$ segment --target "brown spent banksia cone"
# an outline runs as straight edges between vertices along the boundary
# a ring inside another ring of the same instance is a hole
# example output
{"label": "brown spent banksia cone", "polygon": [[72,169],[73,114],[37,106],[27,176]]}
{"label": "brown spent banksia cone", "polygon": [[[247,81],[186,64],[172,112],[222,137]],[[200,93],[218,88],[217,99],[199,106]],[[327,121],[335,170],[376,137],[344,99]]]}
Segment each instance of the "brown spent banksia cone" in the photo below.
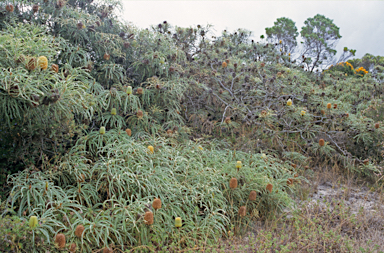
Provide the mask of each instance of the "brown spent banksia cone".
{"label": "brown spent banksia cone", "polygon": [[139,87],[137,90],[137,94],[142,95],[143,93],[143,88]]}
{"label": "brown spent banksia cone", "polygon": [[378,129],[380,127],[379,123],[375,123],[375,129]]}
{"label": "brown spent banksia cone", "polygon": [[227,63],[225,62],[223,62],[222,65],[223,68],[226,68],[227,67]]}
{"label": "brown spent banksia cone", "polygon": [[255,201],[257,196],[257,195],[256,191],[252,190],[249,195],[249,200],[251,201]]}
{"label": "brown spent banksia cone", "polygon": [[231,122],[231,118],[230,117],[226,117],[225,119],[225,123],[228,124]]}
{"label": "brown spent banksia cone", "polygon": [[130,130],[129,128],[124,131],[126,132],[128,136],[131,136],[132,132],[131,133],[131,128]]}
{"label": "brown spent banksia cone", "polygon": [[140,110],[138,110],[136,115],[137,115],[138,118],[142,118],[143,116],[143,112]]}
{"label": "brown spent banksia cone", "polygon": [[151,211],[147,211],[146,213],[145,211],[144,220],[147,225],[152,225],[154,221],[154,217],[152,212]]}
{"label": "brown spent banksia cone", "polygon": [[14,6],[12,4],[8,4],[6,7],[6,11],[11,12],[15,11],[14,10]]}
{"label": "brown spent banksia cone", "polygon": [[239,209],[239,216],[242,217],[246,216],[246,207],[245,206],[241,206]]}
{"label": "brown spent banksia cone", "polygon": [[51,70],[55,72],[56,73],[58,73],[59,69],[59,66],[56,64],[52,64],[51,66]]}
{"label": "brown spent banksia cone", "polygon": [[103,251],[103,253],[113,253],[113,249],[109,248],[104,248]]}
{"label": "brown spent banksia cone", "polygon": [[319,145],[322,146],[326,145],[325,144],[325,143],[324,139],[320,139],[319,141]]}
{"label": "brown spent banksia cone", "polygon": [[79,238],[81,238],[82,234],[85,229],[83,225],[78,225],[75,230],[75,235]]}
{"label": "brown spent banksia cone", "polygon": [[74,243],[72,243],[69,250],[71,253],[75,253],[76,251],[76,244]]}
{"label": "brown spent banksia cone", "polygon": [[64,248],[66,244],[66,239],[64,234],[60,233],[56,235],[55,239],[55,243],[57,243],[59,248]]}
{"label": "brown spent banksia cone", "polygon": [[268,184],[266,187],[267,190],[271,193],[272,193],[273,187],[273,185],[272,184]]}
{"label": "brown spent banksia cone", "polygon": [[238,182],[236,178],[231,178],[229,185],[231,189],[233,189],[237,188],[238,184]]}
{"label": "brown spent banksia cone", "polygon": [[160,209],[162,205],[161,200],[158,198],[157,198],[153,201],[152,206],[155,210],[156,210]]}

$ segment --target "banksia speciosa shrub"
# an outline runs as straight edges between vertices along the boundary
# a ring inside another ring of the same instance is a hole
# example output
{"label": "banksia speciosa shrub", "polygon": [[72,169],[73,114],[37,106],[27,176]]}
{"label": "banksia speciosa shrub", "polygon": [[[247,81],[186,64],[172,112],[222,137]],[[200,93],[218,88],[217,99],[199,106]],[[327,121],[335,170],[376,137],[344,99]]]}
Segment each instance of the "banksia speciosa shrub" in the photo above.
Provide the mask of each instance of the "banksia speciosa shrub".
{"label": "banksia speciosa shrub", "polygon": [[143,88],[139,87],[137,90],[137,94],[142,95],[144,93]]}
{"label": "banksia speciosa shrub", "polygon": [[229,185],[231,189],[233,189],[237,188],[238,184],[238,182],[236,178],[231,178],[230,181]]}
{"label": "banksia speciosa shrub", "polygon": [[31,229],[35,229],[33,228],[37,227],[38,223],[38,218],[35,216],[31,216],[29,220],[29,225]]}
{"label": "banksia speciosa shrub", "polygon": [[322,146],[326,145],[325,144],[325,143],[324,139],[320,139],[319,141],[319,145]]}
{"label": "banksia speciosa shrub", "polygon": [[225,62],[223,62],[222,65],[223,68],[226,68],[227,67],[227,63]]}
{"label": "banksia speciosa shrub", "polygon": [[140,110],[138,110],[136,115],[137,115],[138,118],[142,118],[143,116],[143,112]]}
{"label": "banksia speciosa shrub", "polygon": [[116,113],[116,108],[112,108],[111,113],[111,115],[116,115],[117,111]]}
{"label": "banksia speciosa shrub", "polygon": [[125,130],[128,136],[131,136],[132,132],[131,134],[131,129],[127,129]]}
{"label": "banksia speciosa shrub", "polygon": [[241,206],[239,209],[239,213],[238,211],[240,217],[242,217],[246,216],[246,207],[245,206]]}
{"label": "banksia speciosa shrub", "polygon": [[375,129],[378,129],[380,127],[379,123],[375,123],[374,127],[375,125]]}
{"label": "banksia speciosa shrub", "polygon": [[237,161],[236,166],[237,169],[240,169],[242,166],[242,162],[241,161]]}
{"label": "banksia speciosa shrub", "polygon": [[290,99],[288,99],[287,104],[287,106],[291,106],[292,104],[292,100]]}
{"label": "banksia speciosa shrub", "polygon": [[327,109],[331,109],[332,108],[332,104],[330,103],[327,104]]}
{"label": "banksia speciosa shrub", "polygon": [[57,246],[61,249],[65,247],[66,243],[66,239],[64,234],[60,233],[56,235],[55,239],[55,243],[59,245]]}
{"label": "banksia speciosa shrub", "polygon": [[58,73],[59,69],[59,66],[56,64],[52,64],[51,66],[51,70],[55,72],[56,73]]}
{"label": "banksia speciosa shrub", "polygon": [[175,227],[179,227],[178,228],[182,226],[182,221],[180,217],[176,217],[175,220]]}
{"label": "banksia speciosa shrub", "polygon": [[100,129],[99,133],[103,135],[104,133],[105,135],[105,127],[100,127]]}
{"label": "banksia speciosa shrub", "polygon": [[43,70],[46,70],[48,67],[48,60],[45,56],[41,56],[37,58],[37,63],[39,67]]}
{"label": "banksia speciosa shrub", "polygon": [[103,57],[105,61],[106,59],[108,61],[110,59],[110,55],[107,53],[105,53]]}
{"label": "banksia speciosa shrub", "polygon": [[256,191],[252,190],[249,195],[249,200],[251,201],[255,201],[257,196],[257,195]]}
{"label": "banksia speciosa shrub", "polygon": [[154,217],[152,212],[151,211],[147,211],[146,213],[145,211],[144,220],[147,225],[152,225],[154,221]]}
{"label": "banksia speciosa shrub", "polygon": [[272,184],[268,184],[266,187],[266,191],[267,190],[271,193],[272,193],[273,187],[273,185]]}
{"label": "banksia speciosa shrub", "polygon": [[130,95],[132,94],[132,87],[130,86],[128,86],[126,92],[129,96]]}
{"label": "banksia speciosa shrub", "polygon": [[77,225],[76,229],[75,230],[75,235],[79,238],[81,238],[84,230],[85,230],[84,226],[82,225]]}
{"label": "banksia speciosa shrub", "polygon": [[152,146],[148,146],[148,150],[150,154],[153,154],[154,152],[154,147]]}
{"label": "banksia speciosa shrub", "polygon": [[156,210],[160,209],[162,205],[161,200],[158,198],[157,198],[153,201],[152,206],[155,210]]}

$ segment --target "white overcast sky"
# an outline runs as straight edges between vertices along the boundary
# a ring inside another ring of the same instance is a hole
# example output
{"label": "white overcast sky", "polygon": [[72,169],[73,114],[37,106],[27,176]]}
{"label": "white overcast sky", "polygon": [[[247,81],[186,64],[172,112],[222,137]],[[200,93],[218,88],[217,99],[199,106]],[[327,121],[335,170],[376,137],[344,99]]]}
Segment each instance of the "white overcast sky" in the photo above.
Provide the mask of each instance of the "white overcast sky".
{"label": "white overcast sky", "polygon": [[156,25],[166,20],[173,26],[188,27],[199,24],[204,25],[211,24],[216,31],[216,35],[220,35],[222,30],[233,31],[238,28],[243,28],[252,31],[257,42],[261,34],[265,34],[265,28],[273,26],[277,18],[284,17],[292,19],[300,32],[305,20],[309,17],[314,17],[317,13],[331,19],[340,29],[341,38],[336,48],[339,54],[345,46],[351,49],[356,49],[356,57],[361,57],[367,53],[384,56],[384,1],[307,1],[256,1],[142,1],[122,0],[124,11],[120,14],[124,20],[131,22],[140,28],[148,28],[152,25]]}

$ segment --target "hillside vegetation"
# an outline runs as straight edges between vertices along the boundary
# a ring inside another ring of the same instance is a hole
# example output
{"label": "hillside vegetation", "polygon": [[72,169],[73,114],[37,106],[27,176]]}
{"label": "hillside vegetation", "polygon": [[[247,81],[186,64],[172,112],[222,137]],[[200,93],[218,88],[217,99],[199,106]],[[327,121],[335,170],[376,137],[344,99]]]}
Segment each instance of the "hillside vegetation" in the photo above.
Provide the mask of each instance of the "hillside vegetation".
{"label": "hillside vegetation", "polygon": [[[148,29],[140,29],[122,21],[113,11],[122,4],[116,1],[17,0],[0,3],[0,132],[0,169],[1,199],[0,252],[136,252],[197,250],[229,237],[231,233],[243,236],[255,222],[271,220],[293,205],[313,168],[337,167],[357,178],[362,178],[378,188],[382,187],[383,141],[383,100],[384,57],[366,54],[362,59],[348,60],[356,51],[345,47],[342,56],[336,61],[334,48],[341,35],[333,21],[321,15],[308,19],[300,33],[304,41],[302,46],[297,45],[296,38],[299,34],[292,19],[278,18],[274,27],[266,28],[267,37],[254,42],[251,32],[244,29],[225,31],[218,37],[212,36],[210,26],[176,27],[165,21]],[[347,249],[340,243],[340,251]]]}

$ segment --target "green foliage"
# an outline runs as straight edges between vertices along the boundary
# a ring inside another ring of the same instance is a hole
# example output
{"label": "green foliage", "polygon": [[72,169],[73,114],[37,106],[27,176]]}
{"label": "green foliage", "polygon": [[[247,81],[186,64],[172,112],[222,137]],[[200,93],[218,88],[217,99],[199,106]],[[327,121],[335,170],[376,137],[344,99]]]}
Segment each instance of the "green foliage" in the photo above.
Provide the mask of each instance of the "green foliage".
{"label": "green foliage", "polygon": [[270,42],[279,44],[279,46],[281,46],[283,51],[289,53],[293,53],[297,45],[297,43],[296,38],[299,34],[295,25],[295,22],[288,18],[282,17],[283,18],[279,18],[274,22],[274,26],[270,28],[265,28],[267,37]]}
{"label": "green foliage", "polygon": [[339,28],[333,22],[333,21],[323,15],[317,14],[313,18],[309,18],[304,22],[305,26],[303,26],[301,31],[301,35],[304,41],[303,63],[307,65],[308,70],[312,72],[315,68],[320,66],[331,60],[336,53],[335,47],[337,42],[342,37],[339,33]]}

